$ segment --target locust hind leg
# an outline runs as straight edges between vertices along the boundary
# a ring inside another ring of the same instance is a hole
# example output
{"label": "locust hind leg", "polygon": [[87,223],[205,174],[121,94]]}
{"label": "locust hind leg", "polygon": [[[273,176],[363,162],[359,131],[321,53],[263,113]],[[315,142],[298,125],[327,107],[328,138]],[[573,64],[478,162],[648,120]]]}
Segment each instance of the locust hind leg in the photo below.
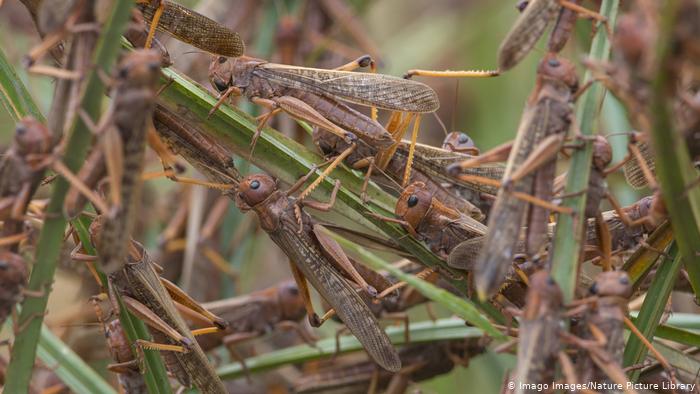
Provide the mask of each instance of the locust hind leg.
{"label": "locust hind leg", "polygon": [[228,325],[227,321],[215,315],[203,307],[182,290],[173,283],[163,277],[159,279],[174,301],[175,301],[203,316],[209,321],[220,329],[225,329]]}
{"label": "locust hind leg", "polygon": [[[174,347],[171,349],[154,349],[157,350],[170,350],[184,352],[188,352],[193,344],[191,340],[170,326],[146,306],[133,298],[126,296],[122,296],[122,300],[127,308],[136,316],[143,321],[150,327],[162,333],[181,345],[167,345]],[[174,348],[178,348],[182,350],[175,350]],[[146,347],[148,349],[152,348]]]}
{"label": "locust hind leg", "polygon": [[307,281],[302,272],[299,270],[294,262],[289,261],[289,265],[303,301],[309,322],[312,327],[319,327],[326,320],[322,320],[315,312],[312,304]]}
{"label": "locust hind leg", "polygon": [[337,242],[326,233],[323,226],[317,224],[313,226],[313,232],[316,238],[326,255],[330,257],[332,261],[341,271],[346,273],[357,284],[371,296],[376,298],[377,294],[377,290],[374,287],[369,285],[366,281],[353,265],[350,261],[348,257]]}

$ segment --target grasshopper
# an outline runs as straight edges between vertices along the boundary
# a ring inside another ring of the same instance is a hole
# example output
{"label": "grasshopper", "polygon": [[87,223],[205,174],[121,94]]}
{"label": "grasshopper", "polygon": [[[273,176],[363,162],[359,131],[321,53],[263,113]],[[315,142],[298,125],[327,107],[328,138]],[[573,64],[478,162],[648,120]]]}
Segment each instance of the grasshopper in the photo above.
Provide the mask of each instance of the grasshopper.
{"label": "grasshopper", "polygon": [[448,373],[454,369],[455,365],[467,366],[470,358],[482,353],[485,349],[478,341],[468,340],[454,340],[406,346],[399,351],[402,363],[405,367],[398,373],[392,374],[385,371],[378,371],[372,363],[364,361],[347,364],[342,364],[323,369],[313,374],[304,375],[294,383],[294,393],[304,393],[333,392],[342,388],[343,392],[348,393],[386,392],[391,393],[405,393],[410,382],[419,382]]}
{"label": "grasshopper", "polygon": [[544,32],[549,24],[558,16],[557,24],[548,43],[548,50],[553,53],[560,51],[568,39],[576,15],[580,14],[603,23],[608,33],[607,19],[601,15],[586,9],[578,5],[579,1],[555,0],[536,0],[529,1],[516,22],[500,45],[498,53],[498,63],[500,71],[506,71],[518,64],[531,50]]}
{"label": "grasshopper", "polygon": [[337,266],[348,274],[368,293],[375,294],[376,290],[368,285],[351,264],[338,244],[322,232],[322,226],[315,223],[307,213],[300,209],[301,204],[323,210],[329,210],[340,184],[336,182],[336,187],[328,204],[306,201],[297,201],[289,196],[303,184],[305,176],[287,192],[278,191],[275,180],[267,175],[257,174],[247,176],[240,182],[236,196],[237,207],[244,211],[253,210],[257,214],[261,226],[275,243],[285,252],[292,262],[292,271],[305,299],[312,324],[319,325],[320,321],[310,305],[305,279],[309,280],[326,301],[330,304],[349,329],[358,339],[372,358],[384,369],[395,372],[401,368],[400,360],[386,334],[379,326],[377,321],[354,289],[341,275]]}
{"label": "grasshopper", "polygon": [[[214,57],[209,68],[210,83],[223,95],[211,113],[231,94],[244,95],[253,102],[273,109],[261,121],[257,132],[253,139],[253,147],[263,126],[278,107],[298,119],[304,120],[335,134],[349,143],[354,142],[358,137],[371,145],[384,149],[393,144],[393,138],[379,123],[344,104],[345,102],[395,111],[402,111],[414,113],[427,113],[436,111],[440,106],[436,93],[426,85],[388,75],[308,68],[270,63],[264,60],[247,57],[228,59],[224,57]],[[355,62],[360,66],[370,63],[367,57]]]}
{"label": "grasshopper", "polygon": [[624,319],[627,315],[627,303],[632,291],[631,282],[627,274],[621,271],[612,271],[599,274],[589,292],[595,299],[588,310],[584,313],[581,339],[604,339],[604,348],[608,354],[612,356],[612,360],[602,360],[594,362],[595,354],[591,354],[591,357],[581,357],[580,370],[584,372],[581,376],[584,382],[593,381],[604,382],[609,380],[608,376],[600,368],[604,367],[601,362],[607,363],[612,362],[621,364],[625,343],[624,336]]}
{"label": "grasshopper", "polygon": [[27,282],[28,274],[28,270],[24,258],[18,254],[5,250],[0,249],[0,324],[4,324],[5,320],[15,311],[15,305],[22,299],[23,289]]}
{"label": "grasshopper", "polygon": [[53,146],[52,137],[45,126],[33,118],[27,117],[20,121],[16,127],[14,138],[11,146],[0,159],[0,220],[4,222],[0,234],[0,245],[10,245],[10,250],[17,252],[17,245],[22,238],[25,213],[31,199],[43,176],[44,170],[47,166],[47,162]]}
{"label": "grasshopper", "polygon": [[314,341],[298,322],[306,316],[306,311],[304,301],[298,288],[294,281],[287,280],[265,289],[237,297],[210,302],[201,305],[206,309],[218,315],[228,323],[228,327],[220,333],[199,339],[204,349],[211,349],[223,343],[228,347],[240,342],[265,335],[267,333],[280,329],[291,329],[297,332],[304,341],[310,343]]}
{"label": "grasshopper", "polygon": [[[160,278],[156,271],[156,267],[141,244],[130,239],[128,247],[128,254],[125,258],[121,268],[109,275],[109,297],[117,300],[117,293],[129,310],[148,325],[156,343],[139,340],[137,344],[140,348],[170,351],[165,356],[166,366],[184,387],[189,387],[194,385],[204,393],[226,393],[223,385],[178,311],[178,304],[209,321],[218,329],[223,329],[227,325],[224,321],[200,306],[185,293],[167,280]],[[104,225],[109,221],[103,216],[98,216],[90,226],[90,236],[100,256],[105,256],[102,247]]]}
{"label": "grasshopper", "polygon": [[381,219],[399,223],[410,233],[415,237],[426,242],[432,251],[445,260],[456,245],[465,240],[486,235],[487,229],[485,225],[445,205],[435,198],[432,192],[421,182],[415,182],[407,187],[397,201],[395,212],[399,219],[380,217]]}
{"label": "grasshopper", "polygon": [[[494,292],[514,257],[514,249],[518,241],[523,218],[527,218],[528,235],[525,244],[526,254],[531,255],[539,252],[546,238],[546,226],[549,211],[560,209],[550,203],[555,166],[555,157],[571,124],[573,93],[578,85],[573,63],[547,55],[540,63],[536,87],[526,106],[510,156],[504,177],[505,186],[499,192],[488,222],[489,231],[475,269],[477,290],[482,298]],[[528,195],[536,197],[531,207],[526,201]]]}
{"label": "grasshopper", "polygon": [[546,384],[551,385],[554,380],[556,370],[554,366],[562,347],[559,337],[563,315],[563,301],[560,289],[546,271],[538,271],[529,278],[530,286],[527,295],[525,306],[519,326],[518,337],[517,367],[515,375],[515,393],[535,392],[522,387],[526,384]]}
{"label": "grasshopper", "polygon": [[[102,174],[107,173],[110,179],[111,208],[104,208],[104,204],[98,207],[110,217],[101,233],[103,247],[100,252],[106,257],[100,261],[105,272],[112,272],[122,266],[128,242],[135,218],[134,211],[139,198],[148,127],[152,127],[152,116],[155,105],[156,89],[160,74],[160,57],[156,51],[148,50],[137,50],[126,55],[120,62],[117,69],[112,105],[110,109],[98,125],[92,126],[100,138],[99,147],[93,150],[78,174],[78,178],[93,182],[102,178]],[[82,190],[75,188],[67,194],[64,210],[69,216],[73,216],[82,210],[83,201],[81,197]]]}
{"label": "grasshopper", "polygon": [[131,344],[126,335],[120,323],[119,319],[116,317],[107,322],[99,305],[99,297],[94,297],[90,300],[92,302],[100,325],[105,337],[110,355],[116,363],[108,365],[108,370],[117,374],[119,384],[125,393],[147,393],[147,388],[144,380],[139,370],[138,360],[132,350]]}

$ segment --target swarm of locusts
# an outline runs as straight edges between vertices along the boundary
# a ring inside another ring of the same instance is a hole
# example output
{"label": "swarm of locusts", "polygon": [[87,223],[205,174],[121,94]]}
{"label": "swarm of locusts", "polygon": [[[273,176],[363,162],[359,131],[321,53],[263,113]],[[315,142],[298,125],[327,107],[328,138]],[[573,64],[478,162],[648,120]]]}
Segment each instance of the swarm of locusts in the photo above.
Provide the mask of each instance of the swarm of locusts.
{"label": "swarm of locusts", "polygon": [[[6,393],[125,392],[267,393],[403,393],[425,380],[468,367],[482,353],[509,353],[514,364],[495,385],[504,393],[567,392],[698,392],[698,319],[679,327],[669,298],[673,290],[700,299],[700,178],[693,164],[700,156],[700,5],[696,0],[618,2],[563,0],[520,1],[512,10],[512,28],[493,51],[494,70],[438,71],[412,69],[401,77],[381,73],[381,53],[347,1],[309,0],[277,21],[274,61],[251,56],[262,49],[246,48],[246,19],[267,9],[266,2],[248,2],[227,25],[168,0],[122,2],[23,0],[41,36],[40,43],[25,54],[21,63],[32,76],[51,81],[53,102],[45,115],[38,111],[18,79],[9,83],[2,67],[0,97],[16,121],[13,137],[0,158],[0,318],[8,351],[0,352],[1,380]],[[517,68],[530,88],[519,122],[503,133],[510,141],[486,151],[465,132],[447,131],[440,147],[416,142],[444,100],[430,85],[434,78],[500,78]],[[58,268],[80,276],[81,304],[70,317],[53,318],[48,296],[67,285],[54,275]],[[244,282],[242,261],[288,278],[253,289]],[[618,202],[607,181],[612,174],[646,196],[626,206]],[[613,129],[598,119],[612,98],[624,108],[629,128]],[[159,215],[153,207],[154,182],[167,185],[167,214]],[[180,68],[173,66],[168,44],[196,47]],[[276,246],[265,261],[247,261],[258,238]],[[197,68],[194,57],[208,64],[207,89],[187,76]],[[565,51],[576,34],[591,47],[576,57]],[[613,161],[612,137],[627,139]],[[111,360],[102,373],[92,370],[94,360]],[[337,29],[345,31],[344,42],[333,38]],[[540,58],[529,71],[527,58]],[[429,318],[417,319],[419,307]]]}

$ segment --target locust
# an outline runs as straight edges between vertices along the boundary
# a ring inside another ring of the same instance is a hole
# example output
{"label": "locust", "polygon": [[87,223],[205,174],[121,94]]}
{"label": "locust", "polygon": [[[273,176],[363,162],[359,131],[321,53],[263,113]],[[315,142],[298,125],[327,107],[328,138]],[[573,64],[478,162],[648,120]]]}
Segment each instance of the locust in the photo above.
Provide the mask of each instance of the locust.
{"label": "locust", "polygon": [[391,393],[405,393],[410,382],[419,382],[448,373],[457,365],[467,366],[470,358],[484,352],[484,347],[477,341],[467,339],[436,342],[406,346],[400,349],[399,353],[402,363],[405,367],[398,373],[392,374],[385,371],[378,371],[372,363],[363,361],[329,367],[312,374],[303,375],[294,384],[294,393],[310,393],[331,392],[341,389],[346,393],[386,392]]}
{"label": "locust", "polygon": [[23,298],[23,290],[27,282],[28,274],[28,269],[24,258],[19,254],[0,248],[0,324],[4,324],[5,320],[15,311],[15,305]]}
{"label": "locust", "polygon": [[447,206],[434,197],[430,189],[422,182],[415,182],[407,187],[397,201],[395,213],[399,219],[380,217],[381,219],[399,223],[411,234],[415,237],[426,242],[432,251],[445,260],[456,245],[467,239],[483,236],[488,232],[485,225]]}
{"label": "locust", "polygon": [[578,85],[573,63],[547,55],[540,63],[535,90],[526,105],[518,130],[516,140],[512,147],[504,176],[503,186],[499,191],[488,221],[488,231],[475,271],[476,290],[482,298],[494,293],[512,261],[524,218],[528,229],[524,250],[530,256],[540,252],[545,243],[549,211],[566,212],[550,202],[552,194],[556,155],[561,147],[572,120],[572,101]]}
{"label": "locust", "polygon": [[[131,313],[143,320],[149,327],[155,342],[140,340],[136,343],[140,348],[167,351],[165,355],[166,367],[184,387],[194,386],[206,393],[226,393],[224,387],[178,310],[183,308],[209,321],[214,326],[203,332],[210,332],[225,328],[226,322],[205,309],[181,290],[167,280],[160,278],[156,270],[156,266],[142,245],[135,241],[129,239],[128,252],[120,269],[109,274],[109,298],[114,299],[120,298]],[[90,226],[90,236],[99,256],[103,256],[102,245],[104,226],[109,221],[103,216],[97,216]]]}
{"label": "locust", "polygon": [[18,252],[18,243],[24,238],[23,229],[26,210],[34,193],[38,186],[48,165],[49,156],[53,148],[52,137],[45,126],[32,117],[26,117],[19,122],[15,129],[14,138],[11,146],[0,159],[0,220],[3,224],[0,234],[0,245],[8,246],[10,251]]}
{"label": "locust", "polygon": [[285,280],[271,287],[240,296],[206,303],[202,306],[226,321],[228,325],[222,332],[207,336],[199,339],[204,349],[211,349],[222,343],[229,347],[237,343],[262,336],[268,333],[283,329],[296,331],[303,340],[310,344],[314,340],[298,322],[306,316],[306,308],[299,289],[293,280]]}
{"label": "locust", "polygon": [[[90,126],[99,137],[98,145],[89,155],[85,165],[80,170],[77,177],[91,184],[102,178],[105,173],[109,175],[110,185],[111,207],[105,207],[104,203],[97,205],[101,212],[109,217],[101,234],[102,253],[105,257],[101,259],[101,264],[105,272],[111,273],[123,265],[126,249],[135,218],[136,205],[139,200],[141,183],[148,129],[152,126],[152,119],[160,73],[160,58],[157,52],[152,50],[137,50],[125,56],[120,62],[117,68],[115,85],[112,96],[112,105],[99,124]],[[71,217],[80,212],[84,203],[82,195],[90,195],[83,189],[75,187],[69,191],[64,204],[64,211]],[[62,175],[67,176],[66,171],[59,171]],[[90,123],[90,119],[83,119]]]}
{"label": "locust", "polygon": [[[416,113],[427,113],[436,111],[439,107],[439,101],[435,92],[429,87],[421,83],[381,74],[344,71],[347,67],[336,70],[316,69],[270,63],[264,60],[247,57],[229,59],[225,57],[214,57],[209,67],[209,80],[222,96],[212,112],[231,94],[244,95],[253,102],[271,109],[262,119],[253,140],[254,145],[262,127],[274,112],[278,108],[297,118],[329,131],[351,143],[358,138],[382,149],[388,148],[394,141],[391,135],[376,121],[351,108],[343,102],[389,110]],[[352,63],[361,66],[369,63],[367,57]]]}
{"label": "locust", "polygon": [[[132,347],[117,316],[108,321],[104,320],[110,318],[110,316],[105,317],[99,303],[99,297],[93,297],[91,300],[99,323],[103,331],[109,352],[115,363],[107,365],[108,370],[117,374],[119,385],[125,392],[130,394],[147,393],[147,388],[144,379],[139,370],[138,360],[132,349]],[[114,309],[109,313],[114,315]]]}
{"label": "locust", "polygon": [[345,272],[365,291],[372,295],[376,294],[376,289],[370,287],[353,267],[338,244],[322,232],[322,227],[313,221],[307,213],[301,209],[302,205],[323,210],[328,210],[340,185],[337,181],[330,203],[326,204],[305,200],[299,201],[289,196],[302,185],[306,177],[301,178],[299,182],[286,192],[278,190],[275,179],[262,173],[246,176],[240,183],[236,195],[237,206],[243,211],[253,210],[257,214],[261,226],[275,243],[286,253],[292,263],[291,267],[305,301],[312,324],[319,325],[320,321],[310,304],[306,282],[307,278],[321,295],[332,307],[351,332],[355,335],[373,360],[386,370],[396,372],[401,368],[401,362],[386,334],[380,327],[377,321],[350,283],[340,273]]}
{"label": "locust", "polygon": [[556,370],[554,366],[562,349],[562,345],[559,336],[563,314],[563,300],[561,292],[558,286],[546,271],[538,271],[529,278],[529,288],[523,313],[519,323],[518,338],[517,367],[515,375],[515,393],[527,393],[536,391],[523,388],[527,384],[535,384],[546,384],[550,386],[554,380]]}
{"label": "locust", "polygon": [[635,389],[627,385],[628,378],[621,366],[625,344],[624,327],[629,328],[632,334],[636,335],[670,374],[672,382],[675,378],[675,373],[664,356],[659,353],[628,318],[628,301],[632,294],[632,282],[625,271],[605,271],[598,274],[588,293],[588,297],[575,301],[567,314],[571,316],[581,316],[572,329],[576,335],[566,333],[561,337],[567,342],[579,347],[578,368],[582,382],[595,382],[599,388],[605,383],[609,388],[614,382],[626,393],[637,393]]}
{"label": "locust", "polygon": [[580,6],[579,1],[555,0],[535,0],[529,1],[516,22],[503,40],[498,51],[498,61],[499,71],[507,71],[519,63],[532,49],[552,21],[558,17],[557,24],[548,43],[548,50],[553,53],[560,51],[568,39],[573,24],[577,15],[583,15],[603,23],[608,31],[607,19],[603,16]]}

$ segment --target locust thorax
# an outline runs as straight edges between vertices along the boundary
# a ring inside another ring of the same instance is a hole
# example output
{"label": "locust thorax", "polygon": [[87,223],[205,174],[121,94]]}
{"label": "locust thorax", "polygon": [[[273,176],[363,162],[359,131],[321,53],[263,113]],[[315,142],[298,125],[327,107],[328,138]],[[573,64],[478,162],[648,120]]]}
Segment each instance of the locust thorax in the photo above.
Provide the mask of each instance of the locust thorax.
{"label": "locust thorax", "polygon": [[632,292],[632,284],[626,272],[622,271],[608,271],[606,272],[602,272],[597,276],[595,281],[589,290],[590,293],[602,297],[619,297],[626,299],[630,297]]}
{"label": "locust thorax", "polygon": [[456,152],[463,152],[478,155],[479,151],[474,142],[467,134],[462,132],[455,131],[449,133],[445,138],[442,145],[442,149],[451,151]]}
{"label": "locust thorax", "polygon": [[14,140],[14,149],[16,153],[22,156],[33,154],[41,155],[50,153],[52,142],[52,138],[48,129],[41,123],[32,117],[25,117],[16,125]]}
{"label": "locust thorax", "polygon": [[282,314],[281,319],[295,321],[301,319],[306,313],[303,299],[299,290],[295,282],[293,281],[286,281],[279,286],[278,291],[278,301]]}
{"label": "locust thorax", "polygon": [[414,229],[418,228],[421,222],[431,208],[432,202],[432,194],[423,182],[414,182],[406,188],[397,201],[395,210],[395,214],[410,224]]}
{"label": "locust thorax", "polygon": [[124,88],[148,88],[155,91],[160,78],[161,58],[159,52],[155,50],[136,50],[129,53],[122,58],[117,69],[116,79],[118,85]]}
{"label": "locust thorax", "polygon": [[578,79],[574,64],[566,59],[556,57],[555,55],[549,55],[542,59],[538,67],[538,72],[537,85],[541,88],[548,85],[563,85],[562,87],[568,88],[569,92],[573,94],[578,90]]}
{"label": "locust thorax", "polygon": [[248,210],[265,201],[273,192],[277,191],[277,184],[273,178],[265,174],[254,174],[246,177],[240,182],[236,196],[236,205],[242,210]]}
{"label": "locust thorax", "polygon": [[611,147],[606,138],[602,137],[604,136],[597,135],[593,143],[593,164],[596,169],[602,171],[611,163],[612,159],[612,151]]}
{"label": "locust thorax", "polygon": [[539,271],[530,276],[529,281],[530,286],[526,296],[525,313],[525,318],[529,319],[533,319],[539,316],[544,316],[557,311],[562,306],[562,294],[560,289],[552,277],[545,271]]}

